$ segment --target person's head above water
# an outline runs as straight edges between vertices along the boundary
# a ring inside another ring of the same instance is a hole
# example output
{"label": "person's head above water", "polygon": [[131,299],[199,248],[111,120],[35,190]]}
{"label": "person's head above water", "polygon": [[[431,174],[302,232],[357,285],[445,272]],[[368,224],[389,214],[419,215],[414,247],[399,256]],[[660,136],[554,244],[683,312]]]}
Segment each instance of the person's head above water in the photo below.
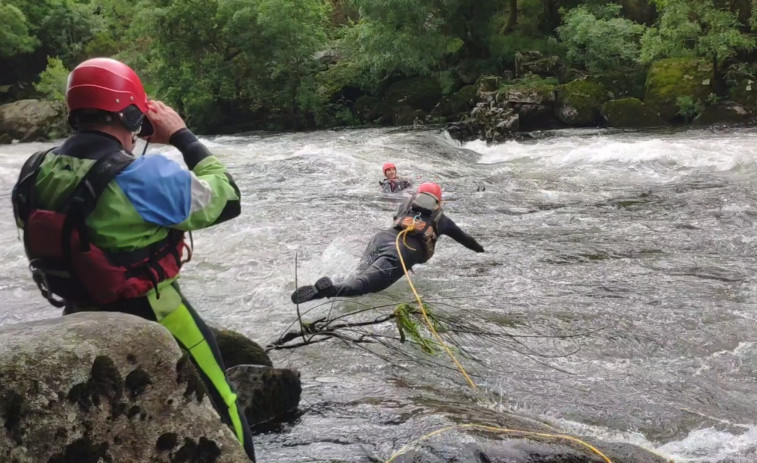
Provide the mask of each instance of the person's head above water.
{"label": "person's head above water", "polygon": [[441,188],[438,184],[431,182],[427,182],[420,185],[417,190],[417,193],[424,193],[429,194],[435,197],[440,204],[442,200],[442,192]]}
{"label": "person's head above water", "polygon": [[385,162],[382,167],[382,170],[386,178],[390,179],[394,179],[397,178],[396,165],[390,162]]}

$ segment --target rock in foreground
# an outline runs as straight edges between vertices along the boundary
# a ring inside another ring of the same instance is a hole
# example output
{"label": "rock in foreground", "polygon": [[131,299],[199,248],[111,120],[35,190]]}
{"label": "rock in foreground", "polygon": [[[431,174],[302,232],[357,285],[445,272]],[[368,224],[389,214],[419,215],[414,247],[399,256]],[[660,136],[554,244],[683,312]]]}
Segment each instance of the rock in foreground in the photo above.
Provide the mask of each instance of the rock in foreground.
{"label": "rock in foreground", "polygon": [[0,461],[17,463],[34,462],[64,463],[109,461],[116,462],[242,462],[248,459],[232,431],[221,422],[205,393],[205,389],[192,364],[182,352],[169,332],[158,324],[133,316],[116,313],[80,313],[58,318],[0,327],[0,412],[6,429],[0,435]]}

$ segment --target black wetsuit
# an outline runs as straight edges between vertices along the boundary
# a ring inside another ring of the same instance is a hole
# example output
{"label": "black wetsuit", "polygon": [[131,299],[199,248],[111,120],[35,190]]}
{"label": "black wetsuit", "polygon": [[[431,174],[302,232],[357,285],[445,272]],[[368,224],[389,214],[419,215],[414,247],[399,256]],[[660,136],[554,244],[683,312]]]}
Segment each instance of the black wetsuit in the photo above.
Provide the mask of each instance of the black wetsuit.
{"label": "black wetsuit", "polygon": [[387,178],[379,182],[381,189],[381,193],[393,193],[401,191],[408,188],[412,186],[411,182],[407,180],[397,178],[395,179],[389,179]]}
{"label": "black wetsuit", "polygon": [[[325,297],[356,296],[382,291],[404,276],[404,272],[397,250],[396,241],[400,230],[391,228],[376,234],[369,243],[362,258],[356,275],[340,283],[335,283],[322,291],[316,291],[308,295],[307,300],[318,299]],[[409,271],[414,265],[427,262],[428,257],[420,237],[409,234],[400,239],[400,248],[405,266]],[[472,237],[459,228],[451,219],[442,214],[438,219],[437,236],[446,235],[468,248],[477,252],[484,252],[484,248]]]}

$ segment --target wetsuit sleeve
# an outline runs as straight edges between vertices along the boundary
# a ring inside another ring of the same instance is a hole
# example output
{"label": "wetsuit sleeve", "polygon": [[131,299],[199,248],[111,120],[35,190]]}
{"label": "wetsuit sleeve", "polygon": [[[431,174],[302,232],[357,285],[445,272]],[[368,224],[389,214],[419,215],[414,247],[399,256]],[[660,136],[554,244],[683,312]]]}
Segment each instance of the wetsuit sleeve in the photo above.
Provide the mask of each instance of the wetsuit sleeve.
{"label": "wetsuit sleeve", "polygon": [[406,180],[400,180],[399,182],[399,186],[398,191],[406,189],[412,186],[412,184],[410,181]]}
{"label": "wetsuit sleeve", "polygon": [[202,144],[190,130],[185,128],[173,134],[169,142],[181,151],[187,166],[192,171],[191,208],[188,217],[174,227],[184,230],[193,230],[203,228],[220,223],[238,216],[241,212],[240,197],[240,192],[236,184],[224,165]]}
{"label": "wetsuit sleeve", "polygon": [[471,236],[462,230],[450,219],[445,215],[443,213],[439,220],[437,230],[439,235],[446,235],[450,237],[467,248],[477,252],[484,252],[484,248]]}
{"label": "wetsuit sleeve", "polygon": [[[180,149],[190,170],[183,169],[179,164],[161,155],[144,156],[136,160],[115,179],[117,183],[143,220],[160,226],[189,231],[204,228],[235,217],[240,214],[240,196],[238,188],[222,163],[208,151],[190,131],[184,129],[170,138],[173,145]],[[184,133],[175,141],[174,136]]]}

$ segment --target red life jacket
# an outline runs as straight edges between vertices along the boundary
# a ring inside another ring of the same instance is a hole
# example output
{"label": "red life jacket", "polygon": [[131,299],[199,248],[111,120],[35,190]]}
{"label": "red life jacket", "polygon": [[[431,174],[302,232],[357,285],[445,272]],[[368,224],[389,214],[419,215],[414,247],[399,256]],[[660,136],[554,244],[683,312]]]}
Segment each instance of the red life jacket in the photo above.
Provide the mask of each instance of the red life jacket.
{"label": "red life jacket", "polygon": [[79,306],[100,306],[141,296],[157,286],[159,282],[177,276],[183,263],[182,256],[185,246],[188,251],[187,262],[191,256],[191,250],[184,242],[184,232],[171,230],[167,238],[146,248],[122,253],[107,253],[90,242],[86,218],[94,209],[100,196],[110,182],[133,161],[133,157],[122,151],[106,154],[96,161],[58,212],[40,208],[35,200],[35,184],[40,165],[49,151],[34,154],[26,163],[13,190],[12,199],[17,224],[23,229],[25,249],[32,275],[45,298],[58,308],[72,304]]}

